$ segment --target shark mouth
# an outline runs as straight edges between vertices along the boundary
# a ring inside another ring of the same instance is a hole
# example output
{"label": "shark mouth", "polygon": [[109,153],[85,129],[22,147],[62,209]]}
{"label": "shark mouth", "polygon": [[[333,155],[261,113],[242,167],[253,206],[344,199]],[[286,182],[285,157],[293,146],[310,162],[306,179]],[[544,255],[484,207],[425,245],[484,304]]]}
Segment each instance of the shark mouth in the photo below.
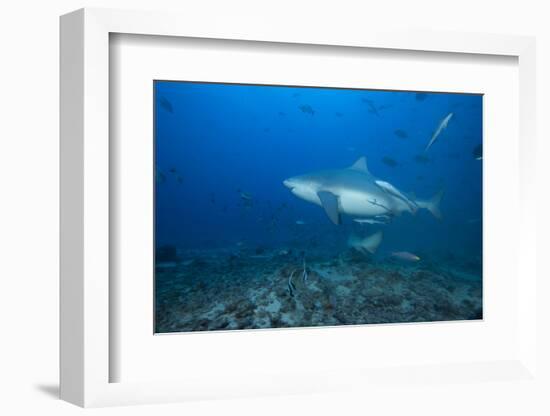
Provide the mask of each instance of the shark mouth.
{"label": "shark mouth", "polygon": [[283,181],[283,185],[291,190],[294,189],[294,186],[290,180],[287,179]]}

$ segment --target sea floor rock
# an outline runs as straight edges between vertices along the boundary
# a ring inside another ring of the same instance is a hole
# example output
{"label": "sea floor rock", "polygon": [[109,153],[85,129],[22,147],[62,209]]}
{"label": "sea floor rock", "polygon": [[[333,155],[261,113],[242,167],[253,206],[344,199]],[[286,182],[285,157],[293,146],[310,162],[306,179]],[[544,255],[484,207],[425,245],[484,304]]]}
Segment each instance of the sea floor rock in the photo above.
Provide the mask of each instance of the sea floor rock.
{"label": "sea floor rock", "polygon": [[[255,254],[250,258],[240,256],[238,268],[227,267],[227,255],[205,252],[179,266],[161,267],[156,269],[155,304],[155,318],[156,332],[177,332],[346,325],[482,319],[482,276],[473,274],[471,265],[455,259],[451,265],[441,267],[419,264],[413,267],[394,263],[362,263],[354,257],[350,263],[343,258],[329,261],[309,261],[307,265],[308,278],[304,279],[302,262],[291,256],[270,255],[265,249],[260,255]],[[294,290],[289,290],[289,277],[294,270],[292,281]],[[463,270],[461,264],[467,264]]]}

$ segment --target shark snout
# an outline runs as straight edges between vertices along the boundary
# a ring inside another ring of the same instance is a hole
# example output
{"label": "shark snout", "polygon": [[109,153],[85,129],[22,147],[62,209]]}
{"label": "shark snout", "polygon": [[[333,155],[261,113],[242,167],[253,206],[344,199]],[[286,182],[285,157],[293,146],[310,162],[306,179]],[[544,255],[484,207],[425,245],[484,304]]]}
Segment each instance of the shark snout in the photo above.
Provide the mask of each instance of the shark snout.
{"label": "shark snout", "polygon": [[292,189],[294,186],[293,181],[290,179],[285,179],[283,182],[284,186],[290,189]]}

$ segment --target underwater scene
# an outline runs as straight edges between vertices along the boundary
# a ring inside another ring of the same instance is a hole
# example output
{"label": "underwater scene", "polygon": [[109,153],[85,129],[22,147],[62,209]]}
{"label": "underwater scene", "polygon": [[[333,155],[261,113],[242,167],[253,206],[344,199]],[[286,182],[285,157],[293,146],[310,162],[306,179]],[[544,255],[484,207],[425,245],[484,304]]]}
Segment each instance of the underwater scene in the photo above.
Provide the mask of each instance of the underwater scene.
{"label": "underwater scene", "polygon": [[155,199],[155,264],[154,283],[155,333],[468,320],[482,320],[482,94],[474,94],[169,81],[154,81]]}

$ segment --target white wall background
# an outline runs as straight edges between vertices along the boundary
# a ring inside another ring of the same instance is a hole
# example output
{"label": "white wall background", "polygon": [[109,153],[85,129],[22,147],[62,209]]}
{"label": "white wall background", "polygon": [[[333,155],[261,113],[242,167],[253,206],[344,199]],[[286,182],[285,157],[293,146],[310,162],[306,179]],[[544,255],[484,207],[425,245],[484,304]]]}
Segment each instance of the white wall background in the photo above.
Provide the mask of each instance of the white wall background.
{"label": "white wall background", "polygon": [[[546,124],[550,111],[550,32],[545,1],[527,0],[508,2],[493,0],[429,0],[291,1],[264,1],[104,0],[73,1],[67,0],[8,0],[3,2],[0,17],[0,180],[1,195],[0,212],[0,413],[8,415],[29,414],[75,414],[82,410],[56,400],[58,369],[58,25],[58,16],[83,6],[146,9],[177,10],[206,19],[213,13],[228,15],[243,14],[268,16],[283,25],[287,18],[301,23],[305,32],[312,25],[335,29],[340,25],[417,27],[445,30],[536,35],[538,39],[538,122],[539,144],[539,245],[541,273],[550,279],[549,267],[544,261],[548,220],[542,215],[549,211],[548,187],[549,129]],[[442,385],[428,391],[425,387],[402,389],[388,387],[387,393],[375,396],[340,393],[331,395],[223,401],[93,410],[100,415],[149,414],[265,414],[269,415],[292,414],[439,414],[451,415],[478,414],[550,414],[547,393],[526,385],[488,384],[482,385]],[[548,370],[549,331],[542,330],[543,348],[540,358]],[[541,327],[549,328],[549,302],[541,302]],[[550,284],[544,280],[538,288],[542,301],[550,297]]]}

